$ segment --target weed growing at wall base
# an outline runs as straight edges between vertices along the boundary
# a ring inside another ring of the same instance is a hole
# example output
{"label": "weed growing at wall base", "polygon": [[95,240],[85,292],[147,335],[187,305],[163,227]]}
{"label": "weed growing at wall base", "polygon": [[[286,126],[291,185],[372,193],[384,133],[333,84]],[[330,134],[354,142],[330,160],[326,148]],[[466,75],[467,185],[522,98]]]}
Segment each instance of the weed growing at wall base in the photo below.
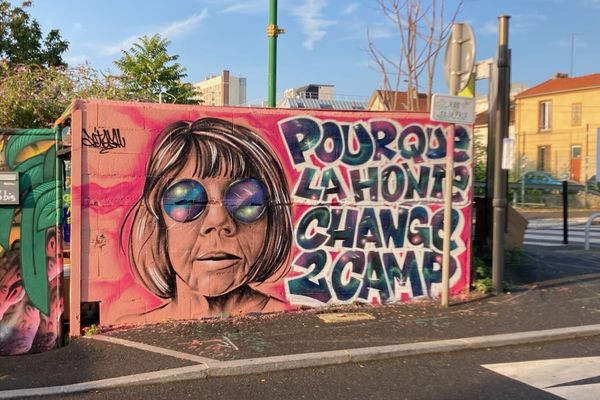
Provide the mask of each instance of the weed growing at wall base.
{"label": "weed growing at wall base", "polygon": [[[474,272],[471,285],[473,289],[481,293],[486,294],[491,293],[493,289],[491,249],[487,246],[478,252],[478,255],[473,254],[471,267]],[[523,260],[522,251],[516,247],[512,249],[506,249],[504,253],[505,266],[505,270],[508,268],[518,269],[523,267]],[[518,284],[509,280],[503,280],[503,291],[509,291],[511,290]]]}
{"label": "weed growing at wall base", "polygon": [[91,326],[83,328],[84,336],[91,336],[95,335],[103,333],[102,332],[102,328],[99,326],[95,324],[92,324]]}

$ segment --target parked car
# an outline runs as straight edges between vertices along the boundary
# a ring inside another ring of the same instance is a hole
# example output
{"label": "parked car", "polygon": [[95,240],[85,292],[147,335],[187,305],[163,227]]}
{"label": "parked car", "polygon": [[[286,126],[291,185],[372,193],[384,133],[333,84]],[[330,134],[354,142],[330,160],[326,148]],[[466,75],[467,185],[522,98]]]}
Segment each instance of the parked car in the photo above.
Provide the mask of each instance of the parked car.
{"label": "parked car", "polygon": [[586,184],[588,188],[593,190],[600,191],[600,182],[596,181],[596,175],[593,175],[587,182]]}
{"label": "parked car", "polygon": [[524,173],[521,177],[518,182],[524,182],[525,185],[532,184],[555,185],[562,185],[562,182],[547,172],[543,171],[529,171]]}

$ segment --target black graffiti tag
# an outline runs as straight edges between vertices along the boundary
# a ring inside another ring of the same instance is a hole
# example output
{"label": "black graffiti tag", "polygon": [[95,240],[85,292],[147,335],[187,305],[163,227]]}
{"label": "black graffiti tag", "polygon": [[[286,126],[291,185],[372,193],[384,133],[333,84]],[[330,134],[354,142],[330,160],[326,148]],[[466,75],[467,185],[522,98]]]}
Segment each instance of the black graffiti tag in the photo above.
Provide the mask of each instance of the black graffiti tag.
{"label": "black graffiti tag", "polygon": [[124,137],[122,137],[118,128],[114,128],[111,130],[105,128],[101,131],[96,128],[93,131],[90,136],[84,128],[83,131],[82,145],[88,147],[100,149],[100,154],[104,154],[113,149],[120,148],[124,148],[126,143]]}

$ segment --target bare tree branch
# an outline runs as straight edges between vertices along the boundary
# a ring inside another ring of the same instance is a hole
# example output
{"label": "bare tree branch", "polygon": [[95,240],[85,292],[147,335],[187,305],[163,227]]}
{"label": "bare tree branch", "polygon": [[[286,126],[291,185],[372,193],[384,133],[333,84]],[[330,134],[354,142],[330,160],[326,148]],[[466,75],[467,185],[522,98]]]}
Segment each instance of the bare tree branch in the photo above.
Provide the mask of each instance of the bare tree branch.
{"label": "bare tree branch", "polygon": [[[367,31],[368,46],[367,51],[382,76],[382,100],[387,108],[393,110],[401,109],[423,111],[420,98],[424,93],[427,98],[427,108],[429,110],[436,64],[440,52],[451,31],[451,27],[462,8],[463,0],[456,0],[456,6],[451,13],[450,20],[445,20],[446,1],[442,0],[375,0],[386,20],[393,24],[397,32],[397,53],[382,50]],[[401,104],[396,104],[402,97],[407,100]],[[397,92],[404,92],[406,96],[397,96]],[[421,81],[425,81],[425,88],[420,85]]]}

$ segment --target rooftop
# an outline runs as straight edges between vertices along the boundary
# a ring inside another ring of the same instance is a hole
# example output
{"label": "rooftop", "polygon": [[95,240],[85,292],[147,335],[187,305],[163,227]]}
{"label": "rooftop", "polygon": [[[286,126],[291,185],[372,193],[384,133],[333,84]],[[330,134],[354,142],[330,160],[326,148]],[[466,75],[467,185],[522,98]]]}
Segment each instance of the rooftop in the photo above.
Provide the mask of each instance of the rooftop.
{"label": "rooftop", "polygon": [[[369,101],[369,108],[371,108],[376,98],[379,98],[383,103],[385,107],[388,111],[406,111],[410,108],[408,106],[409,100],[407,92],[399,91],[379,90],[375,90]],[[429,110],[427,103],[427,95],[423,93],[417,93],[415,100],[414,111],[420,111],[425,112]]]}
{"label": "rooftop", "polygon": [[522,92],[516,96],[518,98],[522,98],[531,97],[549,94],[573,91],[596,88],[600,88],[600,73],[599,73],[575,77],[569,77],[565,74],[556,74],[553,78]]}

